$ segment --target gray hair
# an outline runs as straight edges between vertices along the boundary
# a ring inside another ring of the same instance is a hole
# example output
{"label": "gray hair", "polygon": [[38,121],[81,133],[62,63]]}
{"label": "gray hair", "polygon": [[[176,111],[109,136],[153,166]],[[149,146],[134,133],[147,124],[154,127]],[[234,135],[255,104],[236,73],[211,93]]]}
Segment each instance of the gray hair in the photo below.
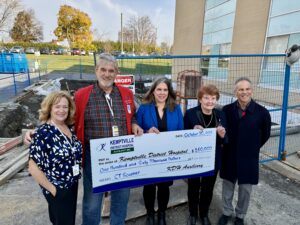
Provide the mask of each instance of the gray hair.
{"label": "gray hair", "polygon": [[250,83],[251,84],[252,84],[251,80],[247,77],[242,77],[238,78],[235,82],[235,85],[240,82],[242,81],[246,81]]}
{"label": "gray hair", "polygon": [[234,88],[235,92],[237,88],[237,84],[242,81],[247,81],[250,85],[251,87],[252,85],[252,81],[247,77],[240,77],[237,79],[236,80],[234,84],[235,84],[235,90]]}
{"label": "gray hair", "polygon": [[118,69],[118,63],[114,56],[110,55],[112,54],[106,53],[101,53],[98,58],[97,64],[96,65],[96,69],[98,69],[99,65],[104,62],[105,63],[112,63],[117,71]]}

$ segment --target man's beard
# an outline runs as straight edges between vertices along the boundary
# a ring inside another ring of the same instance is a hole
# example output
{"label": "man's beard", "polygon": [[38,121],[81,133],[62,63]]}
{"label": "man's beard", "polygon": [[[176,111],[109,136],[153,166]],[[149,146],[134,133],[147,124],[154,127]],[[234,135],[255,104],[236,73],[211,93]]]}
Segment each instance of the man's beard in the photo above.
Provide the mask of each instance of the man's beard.
{"label": "man's beard", "polygon": [[112,87],[114,82],[112,81],[105,81],[101,80],[100,82],[100,86],[105,88],[109,88]]}

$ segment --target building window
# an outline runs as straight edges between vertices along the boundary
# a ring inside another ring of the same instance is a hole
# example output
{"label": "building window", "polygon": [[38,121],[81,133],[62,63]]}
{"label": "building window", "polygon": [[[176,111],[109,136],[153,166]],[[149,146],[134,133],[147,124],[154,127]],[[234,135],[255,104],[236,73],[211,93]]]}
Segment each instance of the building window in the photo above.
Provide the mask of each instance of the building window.
{"label": "building window", "polygon": [[[201,68],[203,75],[208,77],[210,79],[222,80],[226,80],[227,78],[228,72],[229,58],[227,57],[210,57],[208,58],[202,58],[201,63]],[[231,43],[225,43],[223,44],[211,45],[203,46],[202,49],[202,55],[225,55],[230,54],[231,47]]]}
{"label": "building window", "polygon": [[[231,50],[231,46],[235,14],[236,4],[236,0],[206,0],[205,14],[204,21],[203,37],[202,44],[202,55],[217,55],[230,54]],[[204,75],[210,79],[227,80],[228,70],[229,58],[219,57],[214,57],[212,58],[206,58],[202,59],[201,66]]]}
{"label": "building window", "polygon": [[[300,25],[298,21],[300,20],[300,1],[288,0],[273,0],[271,6],[271,10],[269,19],[269,23],[266,40],[265,53],[268,54],[277,54],[284,53],[286,49],[290,47],[294,44],[300,44]],[[285,64],[283,58],[275,57],[264,57],[263,64],[260,77],[260,86],[276,88],[277,89],[283,89],[284,81],[284,76]],[[300,83],[300,65],[298,61],[291,69],[291,75],[290,86],[291,90],[295,91],[299,91]]]}
{"label": "building window", "polygon": [[272,17],[280,15],[289,13],[294,11],[298,9],[300,9],[300,1],[290,0],[273,0],[272,2],[271,13],[271,17]]}
{"label": "building window", "polygon": [[[266,87],[270,87],[278,89],[283,89],[284,81],[285,62],[283,58],[275,57],[265,57],[263,61],[262,71],[260,78],[260,85]],[[295,34],[284,35],[272,37],[267,38],[265,54],[274,54],[285,53],[286,49],[290,47],[296,43],[300,43],[300,32]],[[300,83],[300,62],[296,62],[291,69],[290,83],[290,87],[292,91],[299,91]]]}
{"label": "building window", "polygon": [[290,14],[287,14],[270,18],[268,34],[268,36],[274,36],[291,33],[300,32],[300,25],[299,21],[300,17],[300,9],[299,11],[288,13]]}
{"label": "building window", "polygon": [[217,6],[223,3],[229,1],[227,0],[207,0],[206,2],[205,9],[207,10]]}

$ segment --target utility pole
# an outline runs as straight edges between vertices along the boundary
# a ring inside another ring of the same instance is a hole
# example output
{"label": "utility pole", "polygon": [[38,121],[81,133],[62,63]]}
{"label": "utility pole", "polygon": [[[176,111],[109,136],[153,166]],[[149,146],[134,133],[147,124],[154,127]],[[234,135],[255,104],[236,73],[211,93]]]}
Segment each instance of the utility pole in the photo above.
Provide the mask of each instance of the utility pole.
{"label": "utility pole", "polygon": [[155,47],[157,44],[157,32],[158,28],[156,26],[155,28]]}
{"label": "utility pole", "polygon": [[124,54],[123,47],[123,24],[122,26],[123,22],[123,15],[121,12],[121,54]]}
{"label": "utility pole", "polygon": [[134,28],[133,31],[133,35],[132,44],[133,44],[132,51],[133,55],[135,50],[134,47],[134,43],[135,35],[134,37],[135,32],[134,34]]}

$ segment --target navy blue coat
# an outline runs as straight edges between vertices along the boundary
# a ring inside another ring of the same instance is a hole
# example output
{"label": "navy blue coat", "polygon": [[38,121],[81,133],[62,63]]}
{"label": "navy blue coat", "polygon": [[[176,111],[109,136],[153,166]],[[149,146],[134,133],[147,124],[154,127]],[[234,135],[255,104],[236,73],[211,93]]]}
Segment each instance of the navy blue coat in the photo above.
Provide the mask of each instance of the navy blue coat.
{"label": "navy blue coat", "polygon": [[[200,125],[204,127],[203,116],[200,115],[202,112],[200,108],[202,106],[198,106],[190,109],[186,111],[184,118],[184,128],[187,129],[193,129],[195,125]],[[226,135],[224,139],[220,138],[217,134],[216,146],[215,165],[215,173],[216,171],[217,173],[220,168],[221,164],[221,152],[223,147],[223,143],[226,142]],[[221,124],[227,131],[226,126],[226,121],[225,114],[221,111],[217,109],[213,109],[213,112],[215,116],[216,122],[215,124]]]}
{"label": "navy blue coat", "polygon": [[231,104],[224,106],[223,109],[226,115],[228,143],[222,153],[222,164],[220,174],[221,178],[234,182],[237,180],[239,184],[258,184],[259,168],[259,155],[260,149],[270,137],[271,123],[271,118],[267,109],[257,103],[252,99],[248,107],[247,107],[245,116],[239,118],[237,101]]}

